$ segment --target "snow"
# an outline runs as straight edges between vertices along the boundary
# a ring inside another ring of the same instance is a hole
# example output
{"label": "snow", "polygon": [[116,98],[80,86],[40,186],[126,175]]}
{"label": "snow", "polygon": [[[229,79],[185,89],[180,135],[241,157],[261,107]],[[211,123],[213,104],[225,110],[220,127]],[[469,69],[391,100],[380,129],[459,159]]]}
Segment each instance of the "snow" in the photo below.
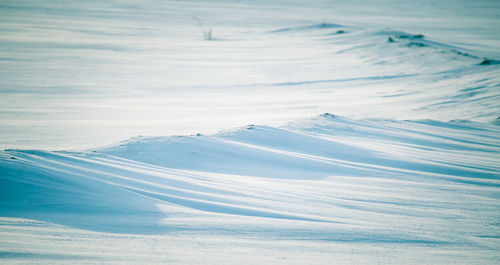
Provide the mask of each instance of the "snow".
{"label": "snow", "polygon": [[[384,252],[390,246],[402,248],[406,256],[415,258],[411,263],[434,263],[449,262],[484,264],[498,262],[498,238],[500,133],[496,125],[464,121],[444,122],[431,121],[357,120],[325,114],[279,128],[253,125],[212,135],[157,137],[136,137],[115,146],[84,152],[56,152],[10,149],[1,152],[2,191],[1,212],[3,219],[2,231],[7,234],[0,245],[15,250],[2,255],[9,260],[77,260],[118,261],[113,257],[129,248],[126,242],[130,236],[143,248],[180,241],[182,248],[173,252],[178,256],[202,243],[229,252],[209,254],[202,263],[229,263],[241,254],[231,255],[233,246],[218,241],[237,241],[235,245],[270,255],[261,259],[299,255],[298,263],[325,263],[327,257],[347,255],[344,261],[368,262],[365,251]],[[41,246],[28,247],[15,239],[34,235],[40,242],[53,234],[63,237],[81,236],[83,241],[49,255]],[[95,240],[104,245],[110,240],[120,242],[120,248],[106,255],[94,256],[92,251],[71,255],[80,244],[86,245]],[[181,257],[173,261],[159,252],[151,257],[133,256],[137,261],[183,263],[193,262],[191,257]],[[36,223],[36,229],[49,230],[40,234],[33,228],[16,232],[30,222],[18,217],[44,221]],[[392,264],[401,263],[402,259],[387,260],[382,257],[378,262]],[[263,251],[261,243],[277,249],[275,253]],[[248,258],[247,263],[255,263],[258,259]],[[356,254],[346,255],[346,247]],[[66,227],[54,226],[44,222],[60,224]],[[87,233],[74,228],[96,231]]]}
{"label": "snow", "polygon": [[[353,118],[430,119],[445,121],[461,118],[491,123],[498,115],[500,64],[479,65],[484,59],[499,60],[500,26],[496,10],[500,9],[498,1],[450,1],[445,10],[432,1],[390,1],[350,3],[324,1],[302,2],[263,1],[214,3],[209,1],[144,1],[140,3],[101,1],[66,1],[62,2],[4,1],[0,9],[0,29],[7,34],[0,34],[0,126],[0,148],[11,148],[77,150],[111,144],[138,135],[162,136],[169,135],[210,134],[248,124],[261,124],[275,126],[329,112]],[[194,16],[201,20],[205,28],[211,28],[214,40],[206,41]],[[420,35],[424,37],[411,40],[400,36]]]}
{"label": "snow", "polygon": [[140,1],[5,1],[0,4],[0,205],[0,263],[47,264],[87,263],[178,264],[489,264],[500,263],[500,138],[499,121],[500,101],[499,2],[454,0],[445,2],[388,0],[366,1]]}

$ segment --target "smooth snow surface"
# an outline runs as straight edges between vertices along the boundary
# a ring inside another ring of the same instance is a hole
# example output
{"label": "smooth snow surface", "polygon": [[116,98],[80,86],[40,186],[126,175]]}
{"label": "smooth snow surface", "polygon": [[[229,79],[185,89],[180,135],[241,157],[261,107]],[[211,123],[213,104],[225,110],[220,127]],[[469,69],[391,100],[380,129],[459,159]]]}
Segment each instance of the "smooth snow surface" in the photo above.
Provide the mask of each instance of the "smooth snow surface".
{"label": "smooth snow surface", "polygon": [[[79,149],[101,146],[139,135],[159,136],[203,133],[210,134],[248,124],[262,124],[276,126],[328,112],[352,118],[432,119],[444,121],[462,119],[491,122],[500,114],[500,1],[463,0],[441,1],[424,0],[420,1],[383,0],[375,1],[155,1],[61,1],[3,0],[0,6],[0,148]],[[206,41],[195,17],[202,21],[205,31],[212,30],[212,40]]]}
{"label": "smooth snow surface", "polygon": [[[445,123],[434,121],[353,120],[329,114],[278,128],[252,125],[235,130],[209,135],[145,138],[134,138],[112,147],[84,152],[53,152],[30,150],[8,150],[1,152],[1,216],[5,216],[1,223],[1,257],[7,260],[30,261],[118,261],[220,264],[231,263],[254,251],[258,257],[247,257],[246,263],[261,262],[303,264],[328,264],[338,256],[338,263],[424,264],[437,263],[492,264],[499,262],[500,173],[500,133],[496,125],[459,121]],[[196,251],[201,243],[201,253],[218,250],[201,261],[187,253]],[[41,242],[51,237],[50,246],[63,244],[57,239],[72,241],[62,248],[42,246]],[[94,249],[106,248],[106,253],[96,254]],[[135,249],[130,252],[131,244],[138,244],[142,250]],[[51,223],[29,221],[13,217],[34,219]],[[145,249],[149,253],[147,257],[138,254]],[[34,238],[34,242],[23,242],[26,237]],[[97,231],[87,233],[73,228]],[[116,248],[109,248],[108,244],[117,244]],[[78,252],[80,245],[84,245],[84,251]],[[69,227],[53,226],[51,222]],[[402,251],[393,256],[395,248]]]}
{"label": "smooth snow surface", "polygon": [[89,0],[85,1],[1,0],[0,5],[0,233],[0,263],[43,264],[106,264],[500,264],[500,1],[491,0],[381,0],[337,1],[191,0],[171,1]]}

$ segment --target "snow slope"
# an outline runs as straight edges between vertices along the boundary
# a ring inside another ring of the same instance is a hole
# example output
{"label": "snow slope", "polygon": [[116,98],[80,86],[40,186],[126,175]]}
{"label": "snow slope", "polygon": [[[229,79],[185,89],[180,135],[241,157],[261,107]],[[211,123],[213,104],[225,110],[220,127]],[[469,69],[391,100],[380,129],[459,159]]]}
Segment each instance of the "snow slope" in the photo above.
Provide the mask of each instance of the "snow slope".
{"label": "snow slope", "polygon": [[[443,121],[462,119],[490,122],[499,116],[500,54],[499,14],[500,2],[455,0],[444,3],[428,0],[414,2],[397,0],[359,1],[223,1],[141,1],[141,5],[127,1],[5,1],[0,8],[0,54],[0,148],[50,149],[77,150],[109,144],[138,135],[164,136],[202,133],[210,134],[248,124],[263,124],[276,127],[289,122],[329,112],[353,118],[430,119]],[[205,41],[195,17],[202,21],[206,30],[212,28],[214,40]],[[480,65],[487,57],[491,64]]]}
{"label": "snow slope", "polygon": [[[0,149],[0,217],[0,263],[240,264],[500,264],[500,129],[500,1],[483,0],[409,1],[402,0],[220,1],[199,0],[175,1],[73,1],[2,0],[0,4]],[[210,40],[203,38],[208,29],[213,34]]]}
{"label": "snow slope", "polygon": [[[410,251],[423,256],[407,263],[441,263],[490,264],[498,262],[499,239],[500,153],[500,132],[496,125],[464,121],[442,122],[434,121],[354,120],[329,114],[325,114],[278,128],[252,125],[212,135],[132,138],[118,145],[86,152],[53,152],[33,150],[6,150],[1,152],[1,210],[3,233],[7,235],[0,242],[5,260],[58,260],[57,256],[22,254],[23,245],[16,239],[28,236],[41,237],[31,230],[15,230],[26,225],[21,217],[99,232],[86,235],[82,242],[103,237],[110,232],[136,235],[138,244],[145,248],[150,234],[159,241],[179,240],[186,248],[177,255],[196,247],[190,237],[208,238],[207,244],[215,248],[228,248],[218,240],[243,240],[238,243],[257,252],[261,241],[278,251],[263,258],[268,262],[280,255],[303,253],[298,263],[325,263],[324,258],[343,254],[347,246],[360,256],[351,255],[340,263],[350,262],[371,263],[362,252],[368,250],[378,253],[389,247]],[[203,263],[228,263],[238,255],[212,253]],[[95,258],[99,261],[117,261],[115,258],[87,253],[82,256],[69,256],[70,260],[82,262],[89,258]],[[146,258],[132,257],[141,261],[164,262],[170,259],[159,254],[152,254]],[[377,258],[378,262],[396,264],[403,262],[401,258],[393,260]],[[187,263],[191,258],[181,255],[175,263]],[[71,235],[83,232],[53,227]],[[54,253],[63,256],[69,254],[71,249]],[[282,253],[280,244],[290,243]],[[36,223],[37,227],[47,228],[45,223]],[[257,259],[250,258],[246,261],[253,264]],[[301,259],[316,256],[311,261]]]}

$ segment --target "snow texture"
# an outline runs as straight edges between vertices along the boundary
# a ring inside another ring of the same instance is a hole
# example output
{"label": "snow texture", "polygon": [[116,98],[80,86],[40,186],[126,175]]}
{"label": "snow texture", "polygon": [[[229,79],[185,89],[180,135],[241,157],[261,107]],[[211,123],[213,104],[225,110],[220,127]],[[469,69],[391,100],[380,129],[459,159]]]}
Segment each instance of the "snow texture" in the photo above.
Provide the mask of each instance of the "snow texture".
{"label": "snow texture", "polygon": [[[352,118],[407,119],[430,119],[442,121],[457,119],[492,122],[499,116],[500,84],[500,41],[498,12],[500,5],[498,1],[451,0],[448,4],[429,0],[415,2],[396,0],[362,1],[358,4],[347,1],[260,1],[215,3],[208,1],[143,1],[139,4],[128,1],[44,1],[4,0],[0,7],[0,81],[0,148],[78,150],[110,144],[138,135],[162,136],[171,135],[210,134],[248,124],[262,124],[278,127],[290,122],[328,112]],[[196,18],[201,21],[205,30],[212,29],[212,40],[205,40]]]}
{"label": "snow texture", "polygon": [[[391,246],[421,253],[414,263],[450,262],[488,264],[498,262],[498,230],[500,183],[499,179],[500,135],[497,125],[460,121],[446,123],[434,121],[352,120],[330,114],[323,115],[279,128],[253,125],[208,136],[139,137],[124,141],[120,145],[86,152],[53,152],[34,150],[7,150],[0,153],[1,212],[5,234],[0,245],[9,248],[13,244],[6,240],[38,233],[30,230],[17,232],[9,227],[25,227],[25,218],[43,221],[102,233],[85,235],[84,244],[111,233],[135,234],[139,241],[148,240],[148,235],[165,235],[154,240],[169,240],[179,234],[179,240],[192,247],[188,236],[214,237],[214,247],[228,248],[216,242],[222,238],[239,241],[248,248],[263,241],[279,249],[281,244],[293,244],[289,248],[308,257],[318,250],[329,253],[307,262],[322,263],[324,258],[340,254],[349,246],[355,252],[372,250],[376,253]],[[80,256],[68,256],[63,250],[50,255],[10,252],[2,254],[6,259],[37,260],[67,259],[82,261],[97,258],[90,252]],[[234,258],[229,252],[217,257],[214,252],[203,263],[216,263],[227,255]],[[381,258],[382,263],[400,263],[402,259],[388,260]],[[361,262],[367,257],[354,255],[351,260]],[[64,235],[84,232],[76,230],[65,231]],[[45,230],[48,224],[36,223]]]}
{"label": "snow texture", "polygon": [[500,264],[500,33],[500,1],[412,1],[390,0],[366,1],[153,1],[1,1],[0,6],[0,261],[0,263],[34,264],[386,264]]}

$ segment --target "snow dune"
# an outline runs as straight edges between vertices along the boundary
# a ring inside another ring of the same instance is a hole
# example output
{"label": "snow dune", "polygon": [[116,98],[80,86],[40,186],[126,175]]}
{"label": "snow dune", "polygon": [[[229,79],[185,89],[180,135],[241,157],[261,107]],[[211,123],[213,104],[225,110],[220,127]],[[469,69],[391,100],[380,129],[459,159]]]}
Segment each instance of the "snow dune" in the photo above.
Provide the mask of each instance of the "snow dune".
{"label": "snow dune", "polygon": [[[437,252],[446,251],[446,260],[461,262],[453,257],[465,249],[470,253],[467,262],[488,263],[498,259],[500,175],[500,134],[496,125],[464,121],[442,122],[435,121],[355,120],[324,113],[316,118],[308,119],[278,128],[252,125],[212,135],[157,137],[136,137],[114,146],[83,152],[52,152],[36,150],[3,150],[0,159],[1,216],[34,219],[103,233],[107,232],[142,235],[183,235],[187,234],[221,236],[248,239],[270,240],[276,244],[289,240],[311,246],[318,242],[329,251],[337,251],[327,245],[356,243],[354,249],[388,244],[425,252],[430,248]],[[1,246],[13,245],[3,238]],[[437,256],[427,253],[429,262]],[[14,219],[3,219],[6,225]]]}
{"label": "snow dune", "polygon": [[[273,264],[495,264],[500,262],[500,88],[499,1],[454,0],[443,3],[430,0],[414,1],[385,0],[377,1],[209,1],[201,0],[179,1],[48,1],[4,0],[0,7],[0,149],[0,194],[0,263]],[[202,36],[198,21],[213,33],[209,41]]]}

